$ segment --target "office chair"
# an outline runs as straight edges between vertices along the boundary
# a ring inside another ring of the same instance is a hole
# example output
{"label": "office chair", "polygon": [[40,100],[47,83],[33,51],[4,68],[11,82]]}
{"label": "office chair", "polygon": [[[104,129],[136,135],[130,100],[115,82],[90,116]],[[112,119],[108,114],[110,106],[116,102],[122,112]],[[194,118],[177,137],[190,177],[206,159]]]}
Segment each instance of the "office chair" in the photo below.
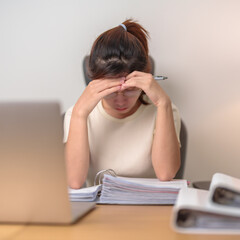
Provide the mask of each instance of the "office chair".
{"label": "office chair", "polygon": [[83,60],[83,69],[85,84],[87,86],[91,80],[88,75],[89,58],[90,58],[89,55],[86,55]]}
{"label": "office chair", "polygon": [[[181,119],[180,141],[181,143],[180,156],[181,154],[181,166],[175,177],[177,179],[182,179],[183,177],[184,172],[186,155],[187,147],[187,129],[185,124]],[[84,78],[86,86],[88,85],[91,80],[88,75],[88,69],[89,59],[89,55],[86,55],[83,60],[83,68]],[[151,74],[154,75],[155,69],[155,64],[154,59],[150,56],[149,55],[149,59],[151,63]]]}
{"label": "office chair", "polygon": [[182,179],[184,174],[185,164],[187,148],[187,137],[188,137],[187,133],[187,129],[185,124],[182,119],[181,122],[180,139],[181,145],[180,152],[181,160],[181,164],[180,168],[177,173],[175,177],[175,179]]}

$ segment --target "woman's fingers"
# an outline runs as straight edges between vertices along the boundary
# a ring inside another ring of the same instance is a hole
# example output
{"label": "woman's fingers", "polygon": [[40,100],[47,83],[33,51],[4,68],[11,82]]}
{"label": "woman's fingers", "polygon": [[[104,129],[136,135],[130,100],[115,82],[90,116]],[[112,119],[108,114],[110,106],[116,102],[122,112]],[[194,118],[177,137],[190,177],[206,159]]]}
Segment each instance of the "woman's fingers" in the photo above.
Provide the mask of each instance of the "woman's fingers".
{"label": "woman's fingers", "polygon": [[144,88],[144,81],[143,83],[142,78],[138,77],[134,77],[126,81],[122,84],[122,86],[121,90],[124,90],[125,89],[134,87],[142,89]]}
{"label": "woman's fingers", "polygon": [[80,115],[86,117],[89,115],[89,114],[101,99],[107,95],[112,93],[121,89],[121,86],[124,81],[121,77],[117,79],[99,79],[91,81],[85,89],[84,91],[78,100],[76,106],[75,104],[75,109],[79,109],[77,110],[79,114]]}
{"label": "woman's fingers", "polygon": [[145,77],[149,75],[149,76],[153,76],[149,73],[146,73],[138,71],[133,71],[133,72],[127,75],[126,77],[126,81],[134,77],[144,77],[145,75]]}
{"label": "woman's fingers", "polygon": [[124,82],[125,78],[118,78],[114,79],[102,79],[92,80],[94,81],[90,82],[90,86],[94,92],[99,93],[108,89],[114,88],[118,86],[121,86]]}
{"label": "woman's fingers", "polygon": [[119,86],[114,86],[110,88],[108,88],[100,92],[99,93],[98,95],[100,99],[101,99],[106,96],[117,91],[121,90],[121,85],[117,85]]}
{"label": "woman's fingers", "polygon": [[135,71],[127,75],[125,83],[121,86],[123,86],[122,89],[126,89],[132,87],[136,87],[142,89],[153,103],[157,106],[158,106],[160,102],[165,101],[163,100],[168,99],[168,97],[161,87],[156,81],[150,73],[147,73]]}
{"label": "woman's fingers", "polygon": [[135,71],[127,75],[125,83],[123,85],[123,89],[125,89],[131,87],[136,87],[142,89],[144,91],[146,91],[152,83],[154,80],[152,74]]}
{"label": "woman's fingers", "polygon": [[92,101],[97,102],[107,95],[113,93],[113,92],[121,90],[121,87],[124,82],[125,78],[118,78],[114,79],[99,79],[91,81],[85,90],[84,92],[87,97],[88,101]]}

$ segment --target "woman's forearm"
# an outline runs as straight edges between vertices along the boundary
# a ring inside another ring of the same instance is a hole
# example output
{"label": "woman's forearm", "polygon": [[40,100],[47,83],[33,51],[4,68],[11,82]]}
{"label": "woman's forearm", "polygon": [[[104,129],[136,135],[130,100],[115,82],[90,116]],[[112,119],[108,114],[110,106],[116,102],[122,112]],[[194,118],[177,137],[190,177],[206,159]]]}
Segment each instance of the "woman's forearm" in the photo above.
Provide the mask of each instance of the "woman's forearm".
{"label": "woman's forearm", "polygon": [[69,132],[68,139],[66,145],[65,152],[67,168],[68,178],[68,183],[70,187],[76,189],[82,187],[87,177],[88,170],[89,166],[89,145],[88,140],[87,119],[84,117],[80,117],[73,111],[71,119]]}
{"label": "woman's forearm", "polygon": [[152,163],[156,174],[159,179],[165,181],[174,178],[180,166],[180,148],[175,129],[172,110],[171,101],[167,99],[160,103],[159,103],[157,112],[155,133],[154,136],[152,150]]}
{"label": "woman's forearm", "polygon": [[71,119],[68,138],[66,145],[66,157],[68,177],[68,182],[70,187],[75,188],[80,188],[84,183],[86,179],[89,167],[90,152],[89,149],[88,134],[87,119],[89,115],[98,103],[103,98],[107,95],[119,90],[124,80],[120,77],[119,78],[109,79],[96,79],[91,81],[85,89],[81,96],[79,98],[73,109]]}

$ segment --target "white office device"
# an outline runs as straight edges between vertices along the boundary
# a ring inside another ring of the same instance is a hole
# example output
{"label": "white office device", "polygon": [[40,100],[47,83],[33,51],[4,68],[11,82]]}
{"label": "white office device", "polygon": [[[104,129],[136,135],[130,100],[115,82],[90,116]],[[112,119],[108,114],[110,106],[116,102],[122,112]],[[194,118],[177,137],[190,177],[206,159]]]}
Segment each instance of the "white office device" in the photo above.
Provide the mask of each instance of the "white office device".
{"label": "white office device", "polygon": [[50,102],[24,102],[16,103],[0,103],[0,202],[0,222],[7,223],[30,223],[53,224],[67,224],[72,223],[95,207],[95,203],[87,202],[89,203],[82,202],[71,203],[69,200],[64,154],[62,118],[60,112],[60,107],[58,103]]}

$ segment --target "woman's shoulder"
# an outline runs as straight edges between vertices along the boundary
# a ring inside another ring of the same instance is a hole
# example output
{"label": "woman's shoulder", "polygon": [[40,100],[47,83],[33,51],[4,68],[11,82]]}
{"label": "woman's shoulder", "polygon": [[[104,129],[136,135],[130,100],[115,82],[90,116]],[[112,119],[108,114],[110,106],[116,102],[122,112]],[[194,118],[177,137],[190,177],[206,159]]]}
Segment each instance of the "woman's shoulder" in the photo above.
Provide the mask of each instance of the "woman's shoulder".
{"label": "woman's shoulder", "polygon": [[175,120],[177,117],[180,121],[180,113],[178,108],[172,101],[172,109]]}
{"label": "woman's shoulder", "polygon": [[71,106],[72,107],[68,108],[65,114],[66,117],[66,115],[69,116],[70,115],[71,116],[74,106],[75,105]]}

